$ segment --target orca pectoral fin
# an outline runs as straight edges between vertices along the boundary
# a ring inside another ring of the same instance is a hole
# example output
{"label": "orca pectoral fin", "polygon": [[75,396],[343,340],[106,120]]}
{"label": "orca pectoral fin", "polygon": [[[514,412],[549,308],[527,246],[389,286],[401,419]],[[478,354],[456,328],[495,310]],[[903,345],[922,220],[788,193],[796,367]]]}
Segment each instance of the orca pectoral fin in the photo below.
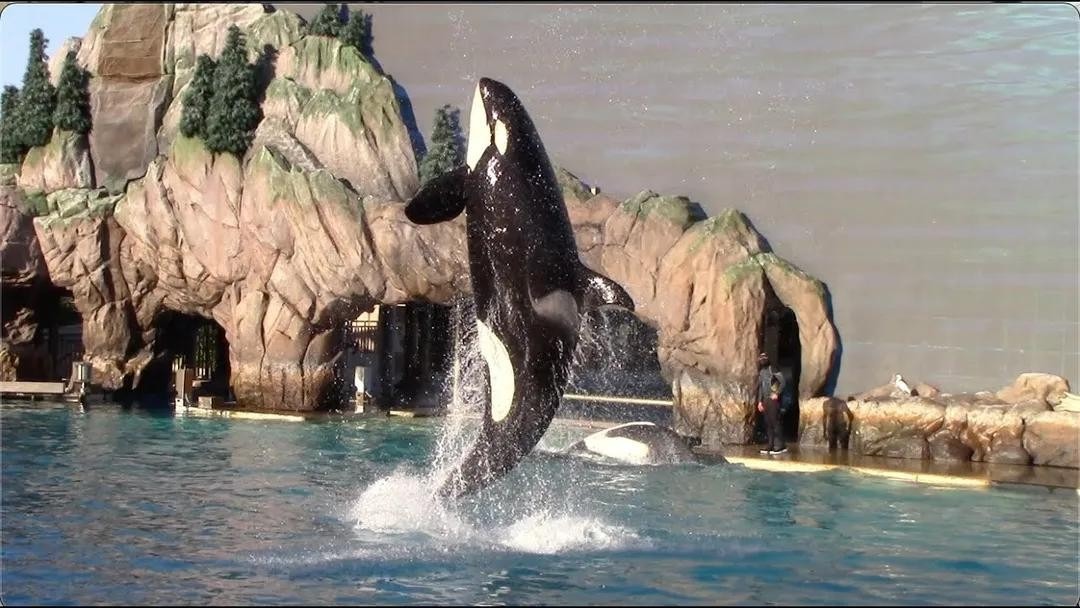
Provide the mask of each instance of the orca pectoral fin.
{"label": "orca pectoral fin", "polygon": [[462,166],[449,173],[433,179],[423,186],[420,190],[408,203],[405,210],[405,215],[411,222],[422,225],[432,224],[451,220],[459,215],[465,208],[467,190],[466,186],[469,170],[467,166]]}
{"label": "orca pectoral fin", "polygon": [[580,265],[578,271],[578,287],[582,296],[583,305],[586,310],[597,309],[603,306],[618,306],[631,311],[635,310],[634,302],[627,292],[617,283],[610,279],[591,270],[583,265]]}

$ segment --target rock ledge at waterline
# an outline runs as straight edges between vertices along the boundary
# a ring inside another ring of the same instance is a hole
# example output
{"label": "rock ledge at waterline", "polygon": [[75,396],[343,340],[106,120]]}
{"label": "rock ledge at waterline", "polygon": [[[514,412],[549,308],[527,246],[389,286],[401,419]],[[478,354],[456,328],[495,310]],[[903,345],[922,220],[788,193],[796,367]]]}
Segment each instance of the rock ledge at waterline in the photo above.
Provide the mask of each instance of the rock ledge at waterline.
{"label": "rock ledge at waterline", "polygon": [[[78,45],[78,59],[92,74],[93,130],[88,141],[65,141],[27,156],[34,162],[6,170],[0,198],[0,223],[23,254],[4,261],[4,286],[48,283],[71,290],[84,322],[84,349],[100,382],[108,388],[133,386],[154,355],[155,322],[166,309],[215,319],[226,331],[236,397],[246,407],[307,410],[327,405],[339,349],[336,327],[374,304],[422,300],[442,303],[469,289],[463,220],[420,228],[404,219],[402,202],[418,188],[416,161],[391,81],[354,50],[332,39],[306,35],[299,17],[284,11],[267,12],[261,5],[106,5]],[[559,172],[584,262],[624,285],[635,300],[640,317],[658,329],[660,363],[669,379],[685,369],[739,384],[751,380],[765,311],[777,298],[797,314],[802,344],[801,395],[820,395],[838,347],[822,284],[773,254],[743,214],[731,209],[706,220],[687,199],[644,192],[624,202],[596,194],[566,171]],[[201,142],[177,134],[181,100],[199,53],[219,54],[227,27],[235,23],[245,31],[253,54],[268,44],[277,48],[272,80],[268,83],[255,142],[244,159],[209,153]],[[5,312],[6,368],[19,369],[18,342],[33,322],[34,295],[29,291],[12,300],[12,318]]]}

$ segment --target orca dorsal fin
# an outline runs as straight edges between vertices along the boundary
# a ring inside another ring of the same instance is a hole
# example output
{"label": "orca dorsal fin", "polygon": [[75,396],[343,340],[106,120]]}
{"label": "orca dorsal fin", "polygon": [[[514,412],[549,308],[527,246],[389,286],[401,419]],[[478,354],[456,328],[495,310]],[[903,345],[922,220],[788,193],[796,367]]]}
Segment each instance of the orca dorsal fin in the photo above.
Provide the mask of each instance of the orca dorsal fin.
{"label": "orca dorsal fin", "polygon": [[406,206],[405,215],[413,223],[424,225],[448,221],[454,219],[465,209],[469,168],[463,165],[452,171],[429,181],[412,198]]}
{"label": "orca dorsal fin", "polygon": [[635,310],[634,302],[627,292],[619,284],[608,278],[593,271],[582,264],[578,266],[578,287],[584,310],[597,309],[603,306],[618,306],[631,311]]}

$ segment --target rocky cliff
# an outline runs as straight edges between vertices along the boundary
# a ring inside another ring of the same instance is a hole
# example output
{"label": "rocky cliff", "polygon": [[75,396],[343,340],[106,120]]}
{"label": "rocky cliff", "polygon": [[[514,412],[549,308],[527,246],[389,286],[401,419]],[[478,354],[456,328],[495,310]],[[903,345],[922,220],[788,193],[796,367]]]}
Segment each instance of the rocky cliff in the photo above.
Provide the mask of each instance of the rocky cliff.
{"label": "rocky cliff", "polygon": [[[441,303],[469,289],[463,219],[435,226],[414,226],[403,217],[403,203],[418,187],[416,161],[391,82],[356,51],[332,39],[308,35],[298,16],[256,5],[177,5],[106,5],[77,46],[79,60],[92,74],[93,129],[87,142],[57,134],[47,147],[30,151],[15,183],[8,179],[0,192],[0,226],[20,254],[4,261],[4,295],[29,277],[71,290],[84,321],[84,345],[99,380],[109,387],[133,386],[154,355],[159,319],[167,310],[213,318],[224,328],[229,342],[233,388],[242,406],[309,410],[326,404],[340,350],[337,327],[373,304],[423,300]],[[642,319],[659,330],[659,360],[667,378],[690,370],[730,389],[717,396],[732,411],[749,408],[743,389],[752,380],[766,312],[782,303],[797,315],[802,360],[799,392],[806,397],[820,394],[836,357],[837,341],[823,285],[775,255],[743,214],[733,209],[705,219],[687,199],[644,192],[623,202],[598,194],[564,170],[559,173],[584,263],[626,286]],[[245,29],[252,59],[258,59],[265,94],[255,142],[243,159],[209,153],[200,141],[178,135],[181,100],[199,53],[220,53],[226,28],[234,23]]]}

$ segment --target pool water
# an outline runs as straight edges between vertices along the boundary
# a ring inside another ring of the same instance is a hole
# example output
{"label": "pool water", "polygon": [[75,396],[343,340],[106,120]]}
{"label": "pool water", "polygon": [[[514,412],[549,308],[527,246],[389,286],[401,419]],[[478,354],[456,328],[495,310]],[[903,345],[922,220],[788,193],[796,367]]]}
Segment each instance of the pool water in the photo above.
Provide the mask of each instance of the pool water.
{"label": "pool water", "polygon": [[2,435],[2,564],[0,590],[4,604],[328,603],[339,604],[1075,604],[1078,596],[1078,498],[1075,492],[940,488],[865,477],[843,471],[803,474],[762,472],[736,465],[636,467],[560,455],[558,451],[590,430],[557,421],[539,446],[509,477],[475,497],[444,506],[431,501],[427,474],[444,420],[341,419],[316,422],[257,421],[183,416],[146,409],[9,403],[0,408]]}

